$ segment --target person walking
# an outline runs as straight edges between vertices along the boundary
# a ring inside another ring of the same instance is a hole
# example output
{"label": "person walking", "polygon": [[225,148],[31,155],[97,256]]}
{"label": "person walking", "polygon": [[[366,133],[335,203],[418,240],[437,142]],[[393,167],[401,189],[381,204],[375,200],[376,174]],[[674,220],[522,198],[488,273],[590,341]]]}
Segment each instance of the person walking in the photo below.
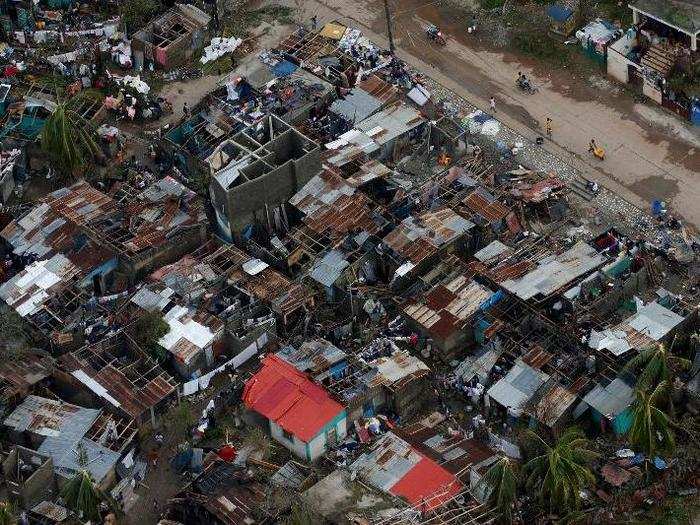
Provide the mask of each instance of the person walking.
{"label": "person walking", "polygon": [[552,136],[552,119],[548,117],[546,120],[545,129],[547,135],[550,140],[551,140]]}
{"label": "person walking", "polygon": [[315,30],[317,29],[318,25],[318,20],[317,15],[313,15],[310,20],[311,20],[312,29]]}
{"label": "person walking", "polygon": [[190,110],[188,105],[186,101],[183,106],[183,115],[185,119],[189,117],[190,111]]}
{"label": "person walking", "polygon": [[492,96],[491,95],[490,102],[490,107],[492,112],[495,113],[496,113],[496,102],[494,97]]}

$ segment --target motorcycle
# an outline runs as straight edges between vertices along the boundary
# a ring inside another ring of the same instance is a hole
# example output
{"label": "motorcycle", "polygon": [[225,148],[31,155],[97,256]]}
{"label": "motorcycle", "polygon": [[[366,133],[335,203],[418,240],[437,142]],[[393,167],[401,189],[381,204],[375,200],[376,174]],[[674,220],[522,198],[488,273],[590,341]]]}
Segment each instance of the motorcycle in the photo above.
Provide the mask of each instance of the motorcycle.
{"label": "motorcycle", "polygon": [[522,91],[530,95],[534,94],[538,92],[538,87],[533,86],[526,78],[522,77],[516,80],[516,86]]}
{"label": "motorcycle", "polygon": [[436,25],[430,25],[426,30],[426,34],[429,39],[438,44],[444,46],[446,45],[446,41],[442,33]]}

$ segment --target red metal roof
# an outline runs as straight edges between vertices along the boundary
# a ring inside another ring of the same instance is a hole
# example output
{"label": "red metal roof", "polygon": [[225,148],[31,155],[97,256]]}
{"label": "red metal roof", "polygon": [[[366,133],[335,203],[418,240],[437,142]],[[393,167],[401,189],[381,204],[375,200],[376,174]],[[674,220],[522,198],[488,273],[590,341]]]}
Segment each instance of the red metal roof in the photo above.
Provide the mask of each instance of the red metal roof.
{"label": "red metal roof", "polygon": [[395,495],[403,497],[412,505],[424,505],[425,510],[431,510],[440,506],[463,490],[463,485],[455,476],[429,458],[424,456],[407,474],[391,487],[390,492]]}
{"label": "red metal roof", "polygon": [[263,368],[259,371],[246,383],[243,394],[243,401],[247,407],[273,421],[285,430],[305,442],[309,442],[332,420],[343,410],[342,406],[331,398],[323,388],[314,383],[294,367],[275,355],[268,355],[263,362]]}

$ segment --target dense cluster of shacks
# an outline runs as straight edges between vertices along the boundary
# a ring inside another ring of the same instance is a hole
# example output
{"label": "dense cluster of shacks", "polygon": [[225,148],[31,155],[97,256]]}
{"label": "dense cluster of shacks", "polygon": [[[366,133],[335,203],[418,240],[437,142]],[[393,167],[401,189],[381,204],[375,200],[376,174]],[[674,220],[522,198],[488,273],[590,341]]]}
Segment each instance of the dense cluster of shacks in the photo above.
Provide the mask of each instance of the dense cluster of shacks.
{"label": "dense cluster of shacks", "polygon": [[[58,498],[61,486],[82,467],[126,509],[134,505],[151,464],[137,444],[139,427],[168,428],[167,410],[184,400],[211,399],[201,420],[193,424],[190,447],[172,460],[196,475],[163,509],[163,523],[274,523],[280,510],[269,503],[272,488],[301,498],[332,523],[485,523],[494,518],[477,483],[500,454],[522,457],[513,429],[522,422],[551,437],[575,422],[611,439],[629,430],[634,380],[621,370],[636,353],[696,327],[696,266],[628,227],[623,217],[613,224],[601,220],[586,188],[573,190],[553,173],[539,173],[518,164],[515,143],[495,148],[482,138],[494,124],[489,114],[447,115],[416,73],[353,29],[331,22],[318,31],[300,29],[261,56],[257,71],[235,72],[158,141],[159,157],[172,159],[163,177],[138,184],[122,181],[98,188],[85,181],[54,191],[6,221],[0,233],[4,251],[0,297],[34,335],[37,347],[0,364],[0,407],[7,438],[2,472],[9,491],[32,523],[60,523],[71,515]],[[217,424],[213,414],[234,414],[248,426],[259,426],[289,455],[286,464],[254,467],[234,442],[219,448],[195,448]],[[137,33],[128,59],[167,68],[172,53],[183,53],[181,37],[198,23],[169,23],[167,31]],[[167,333],[151,344],[144,343],[141,319],[154,313],[164,321]],[[691,400],[700,385],[697,365],[682,380]],[[264,483],[249,468],[263,468],[271,477]],[[616,487],[602,481],[602,495]]]}

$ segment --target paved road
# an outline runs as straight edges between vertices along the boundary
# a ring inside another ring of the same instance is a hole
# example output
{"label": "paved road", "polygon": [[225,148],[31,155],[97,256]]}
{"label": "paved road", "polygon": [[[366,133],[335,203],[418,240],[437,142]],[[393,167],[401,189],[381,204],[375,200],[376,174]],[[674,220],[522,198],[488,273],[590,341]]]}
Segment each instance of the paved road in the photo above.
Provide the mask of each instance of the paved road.
{"label": "paved road", "polygon": [[[670,203],[672,208],[698,229],[700,224],[700,129],[685,125],[674,116],[650,105],[638,104],[612,84],[603,80],[593,85],[586,79],[574,78],[566,71],[543,71],[511,55],[486,49],[473,36],[467,35],[462,22],[447,8],[436,8],[443,2],[423,0],[403,0],[394,3],[396,53],[408,63],[425,72],[445,86],[480,108],[487,109],[490,96],[496,97],[499,120],[522,135],[532,139],[541,134],[545,117],[551,117],[554,122],[553,140],[544,143],[547,150],[565,159],[588,177],[598,181],[642,208],[648,209],[651,199],[660,198]],[[303,0],[280,0],[285,4],[302,10],[301,20],[316,14],[321,22],[336,20],[359,28],[378,43],[387,47],[383,2],[376,0]],[[444,48],[428,44],[422,30],[430,21],[445,31],[449,43]],[[541,89],[536,95],[521,94],[513,84],[518,71],[524,71]],[[603,163],[588,156],[587,145],[592,137],[607,150],[607,158]]]}

